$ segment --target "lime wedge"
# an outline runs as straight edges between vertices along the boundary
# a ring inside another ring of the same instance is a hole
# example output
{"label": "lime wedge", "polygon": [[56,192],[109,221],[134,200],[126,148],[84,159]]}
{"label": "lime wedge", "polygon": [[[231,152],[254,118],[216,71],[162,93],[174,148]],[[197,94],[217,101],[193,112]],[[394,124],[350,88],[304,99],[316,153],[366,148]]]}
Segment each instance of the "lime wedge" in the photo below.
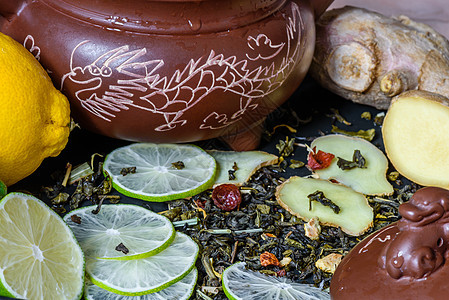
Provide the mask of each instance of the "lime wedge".
{"label": "lime wedge", "polygon": [[163,251],[155,255],[146,258],[130,260],[102,260],[91,258],[86,258],[86,271],[89,278],[96,285],[108,291],[118,294],[128,296],[137,296],[160,291],[177,282],[183,278],[194,268],[199,250],[198,245],[189,237],[183,233],[177,232],[173,243]]}
{"label": "lime wedge", "polygon": [[114,188],[123,194],[135,198],[160,202],[184,198],[195,195],[211,187],[215,179],[216,163],[214,158],[198,147],[193,145],[160,144],[144,143],[136,143],[114,150],[106,157],[103,168],[105,172],[111,176]]}
{"label": "lime wedge", "polygon": [[319,300],[330,299],[329,294],[317,288],[304,284],[295,283],[284,277],[280,277],[268,276],[264,274],[250,270],[245,269],[245,263],[241,262],[232,265],[225,270],[222,275],[222,283],[223,289],[228,298],[232,300],[257,300],[261,299],[284,300]]}
{"label": "lime wedge", "polygon": [[91,283],[90,281],[86,280],[85,289],[85,293],[84,297],[88,300],[122,300],[163,300],[167,299],[186,300],[190,298],[193,293],[197,280],[198,276],[198,272],[195,267],[190,273],[181,280],[166,288],[158,292],[148,294],[136,297],[134,296],[125,296],[113,293],[103,289]]}
{"label": "lime wedge", "polygon": [[24,299],[80,299],[82,295],[84,282],[84,258],[83,253],[71,230],[59,216],[41,201],[34,197],[23,193],[10,193],[0,201],[0,295]]}
{"label": "lime wedge", "polygon": [[169,246],[175,237],[175,231],[173,226],[169,219],[145,208],[136,205],[120,204],[115,205],[102,205],[100,211],[96,214],[93,213],[97,206],[89,206],[74,210],[63,217],[74,233],[86,257],[92,258],[125,260],[142,258],[150,256],[160,252]]}

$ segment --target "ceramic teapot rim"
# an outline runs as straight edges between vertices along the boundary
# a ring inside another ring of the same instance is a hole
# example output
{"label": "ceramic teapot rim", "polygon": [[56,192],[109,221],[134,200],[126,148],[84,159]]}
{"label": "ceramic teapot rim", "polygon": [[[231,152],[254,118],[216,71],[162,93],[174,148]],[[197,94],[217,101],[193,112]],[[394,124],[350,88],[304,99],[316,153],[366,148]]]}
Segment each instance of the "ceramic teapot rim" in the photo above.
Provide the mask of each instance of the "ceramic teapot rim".
{"label": "ceramic teapot rim", "polygon": [[139,4],[139,10],[134,9],[132,5],[130,6],[129,1],[111,1],[71,0],[38,0],[50,8],[71,17],[95,26],[100,26],[112,30],[126,31],[144,34],[167,34],[190,35],[195,34],[224,32],[249,25],[262,20],[270,16],[292,0],[249,0],[244,2],[236,0],[136,0]]}

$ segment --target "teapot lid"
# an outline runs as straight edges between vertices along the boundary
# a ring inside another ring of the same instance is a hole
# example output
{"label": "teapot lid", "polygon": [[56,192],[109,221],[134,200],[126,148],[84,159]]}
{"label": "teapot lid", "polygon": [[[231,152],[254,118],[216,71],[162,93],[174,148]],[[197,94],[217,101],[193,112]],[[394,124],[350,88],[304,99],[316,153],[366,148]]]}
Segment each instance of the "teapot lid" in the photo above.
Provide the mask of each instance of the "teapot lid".
{"label": "teapot lid", "polygon": [[143,33],[172,34],[192,34],[225,31],[259,21],[281,8],[288,0],[163,0],[39,0],[47,5],[60,12],[95,25],[115,30],[120,30]]}

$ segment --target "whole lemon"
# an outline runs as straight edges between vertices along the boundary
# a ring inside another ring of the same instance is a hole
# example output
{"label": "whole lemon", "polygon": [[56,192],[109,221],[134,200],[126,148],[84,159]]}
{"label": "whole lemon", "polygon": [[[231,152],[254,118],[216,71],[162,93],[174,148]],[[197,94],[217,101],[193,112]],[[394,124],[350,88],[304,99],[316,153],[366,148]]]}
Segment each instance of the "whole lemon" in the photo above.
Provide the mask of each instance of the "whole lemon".
{"label": "whole lemon", "polygon": [[8,36],[0,33],[0,139],[1,143],[0,150],[0,178],[7,186],[11,185],[33,173],[40,165],[45,157],[57,156],[63,149],[67,143],[70,130],[70,109],[68,100],[62,93],[55,88],[47,73],[33,55],[21,45]]}

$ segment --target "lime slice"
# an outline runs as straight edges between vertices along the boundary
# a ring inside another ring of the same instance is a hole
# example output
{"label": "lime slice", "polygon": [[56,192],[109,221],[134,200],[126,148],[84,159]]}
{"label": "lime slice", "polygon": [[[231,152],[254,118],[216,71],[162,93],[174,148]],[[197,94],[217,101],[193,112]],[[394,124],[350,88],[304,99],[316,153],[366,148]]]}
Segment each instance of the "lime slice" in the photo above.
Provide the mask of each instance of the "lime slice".
{"label": "lime slice", "polygon": [[163,251],[155,255],[146,258],[131,260],[112,260],[86,259],[86,272],[92,282],[102,288],[117,294],[128,296],[137,296],[160,291],[177,282],[187,275],[194,268],[199,250],[198,245],[189,237],[183,233],[177,232],[173,243]]}
{"label": "lime slice", "polygon": [[72,211],[63,217],[73,231],[86,257],[93,258],[126,260],[142,258],[150,256],[160,252],[169,246],[175,237],[175,231],[171,221],[167,218],[140,206],[124,204],[116,205],[102,205],[98,214],[93,213],[97,206],[84,207]]}
{"label": "lime slice", "polygon": [[113,293],[103,289],[93,284],[88,280],[86,280],[85,289],[85,293],[84,297],[88,300],[163,300],[167,299],[186,300],[190,298],[193,293],[197,280],[198,276],[198,272],[195,267],[190,273],[181,280],[166,288],[158,292],[152,293],[146,295],[138,296],[125,296]]}
{"label": "lime slice", "polygon": [[32,196],[21,193],[10,193],[0,201],[0,295],[24,299],[80,299],[82,295],[84,282],[84,258],[83,253],[71,230],[59,216],[41,201]]}
{"label": "lime slice", "polygon": [[232,265],[225,270],[222,275],[222,283],[224,291],[228,298],[232,300],[240,299],[251,300],[262,299],[285,300],[315,300],[330,299],[330,295],[318,288],[303,284],[295,283],[284,277],[280,277],[268,276],[261,273],[245,269],[245,263],[241,262]]}
{"label": "lime slice", "polygon": [[[106,157],[103,168],[107,173],[111,176],[114,188],[125,195],[144,200],[149,200],[158,202],[179,199],[195,195],[211,187],[215,179],[216,163],[213,157],[203,150],[196,146],[192,145],[159,144],[143,143],[136,143],[114,150]],[[132,170],[131,172],[125,170]],[[174,163],[178,168],[173,165]]]}

